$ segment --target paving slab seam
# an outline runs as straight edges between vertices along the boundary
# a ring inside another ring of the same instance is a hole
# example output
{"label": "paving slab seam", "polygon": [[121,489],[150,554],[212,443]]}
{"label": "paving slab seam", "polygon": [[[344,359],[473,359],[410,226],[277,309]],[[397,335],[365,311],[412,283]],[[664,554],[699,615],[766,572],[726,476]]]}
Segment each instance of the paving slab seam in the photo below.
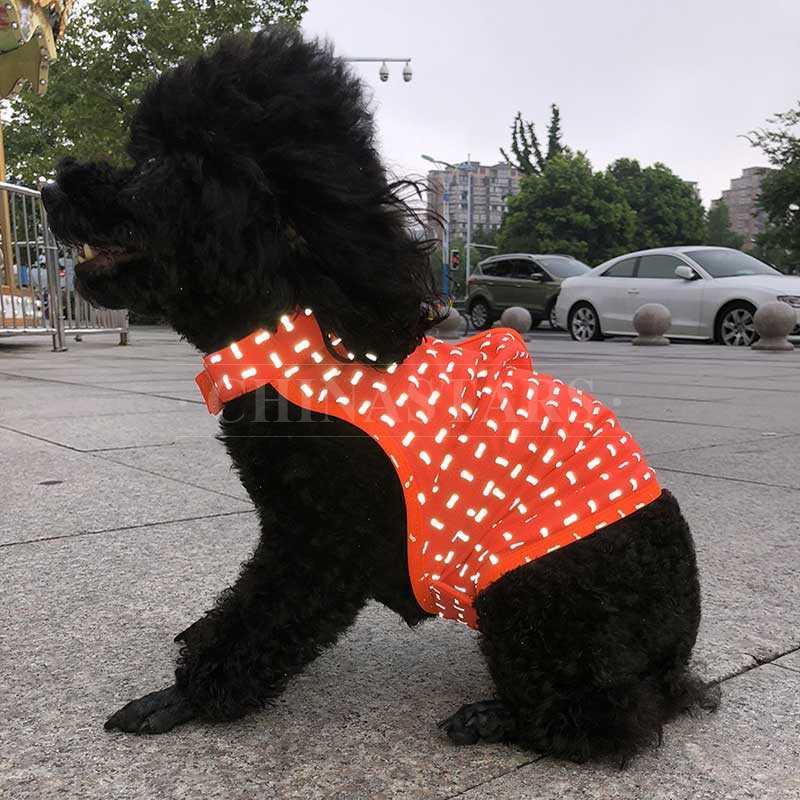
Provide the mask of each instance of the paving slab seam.
{"label": "paving slab seam", "polygon": [[[147,409],[136,411],[117,411],[96,413],[74,414],[54,415],[45,417],[49,421],[88,418],[92,419],[140,416],[156,413],[166,415],[171,414],[180,414],[190,410],[182,408],[170,408],[168,409],[159,409],[155,413],[153,409]],[[22,420],[39,419],[33,413],[29,416],[20,416],[16,418]],[[156,398],[155,394],[148,397]]]}
{"label": "paving slab seam", "polygon": [[[673,396],[663,396],[647,394],[638,394],[613,392],[614,397],[623,398],[641,398],[655,400],[659,400],[676,401],[680,403],[701,403],[718,404],[727,403],[734,399],[730,397],[709,399],[687,398],[677,398]],[[610,394],[611,392],[592,390],[591,394]]]}
{"label": "paving slab seam", "polygon": [[[768,435],[762,433],[760,437],[756,438],[739,440],[734,442],[722,442],[672,450],[652,451],[648,451],[646,454],[648,458],[653,458],[658,456],[700,451],[723,447],[730,447],[767,441],[771,442],[785,439],[800,438],[800,433],[795,433]],[[717,427],[712,424],[707,427]]]}
{"label": "paving slab seam", "polygon": [[189,399],[141,391],[124,389],[98,384],[69,381],[51,378],[43,378],[0,371],[0,376],[35,382],[50,383],[86,388],[97,389],[124,394],[152,397],[196,405],[205,405],[202,400]]}
{"label": "paving slab seam", "polygon": [[[178,442],[164,442],[162,443],[148,443],[133,445],[129,445],[109,447],[94,448],[80,451],[79,452],[87,454],[93,454],[111,452],[158,448],[174,447]],[[182,440],[184,443],[186,440]]]}
{"label": "paving slab seam", "polygon": [[[24,437],[36,440],[60,448],[76,453],[86,455],[90,455],[97,450],[76,448],[76,447],[44,437],[1,424],[0,429]],[[162,443],[162,446],[170,446],[176,444],[176,441]]]}
{"label": "paving slab seam", "polygon": [[[701,422],[695,422],[684,420],[656,418],[649,418],[629,415],[617,412],[618,416],[624,420],[628,420],[663,423],[677,424],[682,426],[711,427],[734,430],[756,432],[763,432],[758,428],[751,428],[740,425],[730,425],[712,424]],[[790,432],[793,436],[800,434],[800,427],[798,430]],[[684,402],[679,399],[675,399],[678,404]]]}
{"label": "paving slab seam", "polygon": [[465,789],[456,794],[447,796],[444,800],[456,800],[456,798],[462,797],[468,793],[486,785],[494,782],[523,768],[543,760],[546,756],[540,755],[530,760],[515,766],[510,769],[489,778]]}
{"label": "paving slab seam", "polygon": [[[759,658],[758,656],[748,653],[747,654],[756,662],[754,666],[750,668],[751,669],[770,664],[779,659],[789,655],[792,655],[800,651],[800,644],[784,652],[772,656]],[[749,669],[743,669],[743,673],[749,671]]]}
{"label": "paving slab seam", "polygon": [[[691,352],[678,347],[678,351],[673,356],[662,352],[656,356],[660,362],[672,362],[685,364],[687,360],[687,355],[694,356],[689,359],[692,364],[700,364],[709,363],[717,365],[746,365],[761,364],[766,369],[784,368],[788,369],[797,364],[790,364],[783,355],[778,358],[742,358],[721,356],[721,354],[704,356]],[[542,350],[538,354],[538,359],[551,358],[572,358],[579,357],[605,361],[618,360],[629,364],[634,360],[638,362],[649,361],[651,356],[632,355],[624,351],[605,353],[589,353],[583,350],[579,353],[566,351],[548,350],[545,354]],[[534,356],[537,356],[535,345],[536,340],[528,341],[528,350],[534,349]]]}
{"label": "paving slab seam", "polygon": [[709,683],[719,685],[764,666],[771,666],[782,667],[796,673],[796,670],[773,663],[786,656],[791,655],[800,651],[800,646],[796,646],[784,652],[782,652],[766,657],[759,657],[751,653],[743,653],[753,660],[752,664],[744,666],[737,670],[726,674],[717,679],[712,679]]}
{"label": "paving slab seam", "polygon": [[109,462],[130,469],[134,470],[185,486],[202,490],[209,493],[235,500],[247,505],[251,505],[250,501],[245,499],[240,496],[231,494],[223,491],[209,488],[207,486],[194,483],[167,475],[160,472],[126,462],[117,460],[105,455],[100,455],[96,453],[86,453],[96,459]]}
{"label": "paving slab seam", "polygon": [[[699,388],[706,389],[716,389],[734,391],[751,391],[756,388],[760,391],[776,393],[780,393],[797,394],[798,389],[782,389],[766,387],[761,385],[757,387],[752,386],[724,385],[701,383],[678,383],[671,381],[650,381],[637,379],[630,381],[626,381],[626,383],[657,386],[665,386],[695,389]],[[600,379],[598,383],[614,383],[605,379]],[[650,397],[650,395],[641,395],[644,397]],[[677,399],[673,397],[668,399]]]}
{"label": "paving slab seam", "polygon": [[783,489],[797,492],[799,487],[790,485],[757,481],[726,476],[715,475],[706,473],[661,466],[654,462],[651,462],[651,466],[659,472],[669,472],[700,477],[710,478],[716,480],[725,481],[777,489]]}
{"label": "paving slab seam", "polygon": [[12,542],[0,543],[0,549],[60,540],[73,539],[89,536],[95,536],[132,530],[136,530],[182,523],[240,515],[254,514],[256,509],[244,509],[234,511],[188,517],[163,520],[104,529],[79,531],[74,533],[57,535]]}

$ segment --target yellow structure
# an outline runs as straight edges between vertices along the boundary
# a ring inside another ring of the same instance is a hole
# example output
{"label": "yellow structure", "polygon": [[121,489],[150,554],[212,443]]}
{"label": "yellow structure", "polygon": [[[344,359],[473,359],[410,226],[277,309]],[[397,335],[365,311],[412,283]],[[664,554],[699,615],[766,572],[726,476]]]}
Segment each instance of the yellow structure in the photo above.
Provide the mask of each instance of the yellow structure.
{"label": "yellow structure", "polygon": [[[56,59],[56,40],[62,36],[73,0],[0,0],[0,100],[6,99],[28,84],[40,95],[44,94],[48,85],[49,64]],[[23,325],[28,315],[25,303],[27,299],[16,285],[12,260],[11,231],[8,191],[0,191],[0,299],[3,304],[0,308],[0,317],[5,321],[5,305],[19,303]],[[1,120],[0,123],[0,182],[5,182],[5,155]]]}
{"label": "yellow structure", "polygon": [[56,41],[63,33],[72,0],[4,0],[0,5],[0,99],[4,99],[17,92],[27,81],[38,94],[43,94],[47,89],[49,65],[56,57]]}

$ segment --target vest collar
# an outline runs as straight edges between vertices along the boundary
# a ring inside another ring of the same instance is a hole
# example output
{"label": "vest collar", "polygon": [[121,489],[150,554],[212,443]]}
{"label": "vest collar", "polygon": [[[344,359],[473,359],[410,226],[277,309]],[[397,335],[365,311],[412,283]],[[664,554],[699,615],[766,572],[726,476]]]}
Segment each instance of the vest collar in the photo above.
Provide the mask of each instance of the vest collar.
{"label": "vest collar", "polygon": [[[265,385],[289,379],[305,364],[312,363],[318,367],[324,364],[334,365],[344,360],[354,361],[355,355],[341,348],[341,339],[333,333],[323,333],[311,309],[307,308],[282,315],[275,330],[259,329],[221,349],[207,355],[202,360],[203,369],[195,379],[209,412],[215,415],[230,401]],[[276,348],[285,353],[290,350],[293,354],[292,363],[287,363],[277,355]],[[368,352],[364,355],[368,361],[377,361],[377,355]],[[338,349],[340,354],[338,360],[328,348]]]}

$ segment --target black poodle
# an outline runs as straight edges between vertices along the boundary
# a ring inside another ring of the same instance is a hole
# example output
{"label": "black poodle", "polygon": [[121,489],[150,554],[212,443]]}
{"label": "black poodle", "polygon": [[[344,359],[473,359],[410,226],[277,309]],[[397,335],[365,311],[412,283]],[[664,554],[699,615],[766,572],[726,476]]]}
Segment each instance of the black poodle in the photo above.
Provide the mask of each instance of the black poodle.
{"label": "black poodle", "polygon": [[[258,330],[275,331],[282,316],[309,306],[323,329],[336,332],[355,361],[374,369],[406,359],[419,347],[441,308],[431,282],[428,243],[412,235],[405,183],[390,183],[376,151],[373,122],[359,82],[327,47],[280,26],[252,37],[227,38],[215,50],[160,77],[147,91],[132,123],[129,168],[65,160],[43,194],[51,226],[60,241],[91,248],[75,272],[80,294],[97,305],[159,314],[200,351],[210,354]],[[262,707],[282,692],[289,680],[344,632],[370,598],[380,601],[413,626],[432,615],[416,601],[407,566],[407,510],[402,485],[384,449],[363,430],[336,416],[308,412],[268,386],[234,398],[224,406],[221,436],[261,519],[262,539],[234,585],[220,595],[214,608],[175,638],[183,643],[173,685],[129,703],[107,720],[107,729],[159,734],[193,718],[229,721]],[[686,671],[700,620],[700,592],[692,536],[674,498],[666,490],[657,499],[580,541],[519,566],[481,590],[474,602],[482,648],[496,687],[496,698],[466,705],[441,725],[455,743],[504,740],[575,761],[608,754],[623,759],[660,737],[663,722],[694,704],[711,705],[717,694]]]}

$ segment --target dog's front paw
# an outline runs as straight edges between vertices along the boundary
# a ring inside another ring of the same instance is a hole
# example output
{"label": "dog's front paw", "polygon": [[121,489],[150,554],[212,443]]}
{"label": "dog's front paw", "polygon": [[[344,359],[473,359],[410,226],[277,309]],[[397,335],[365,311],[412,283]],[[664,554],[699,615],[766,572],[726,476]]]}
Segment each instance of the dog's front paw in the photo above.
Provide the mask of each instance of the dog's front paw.
{"label": "dog's front paw", "polygon": [[194,718],[197,714],[174,684],[162,690],[151,693],[130,702],[115,713],[107,720],[104,726],[106,730],[117,730],[138,734],[156,734],[163,733]]}

